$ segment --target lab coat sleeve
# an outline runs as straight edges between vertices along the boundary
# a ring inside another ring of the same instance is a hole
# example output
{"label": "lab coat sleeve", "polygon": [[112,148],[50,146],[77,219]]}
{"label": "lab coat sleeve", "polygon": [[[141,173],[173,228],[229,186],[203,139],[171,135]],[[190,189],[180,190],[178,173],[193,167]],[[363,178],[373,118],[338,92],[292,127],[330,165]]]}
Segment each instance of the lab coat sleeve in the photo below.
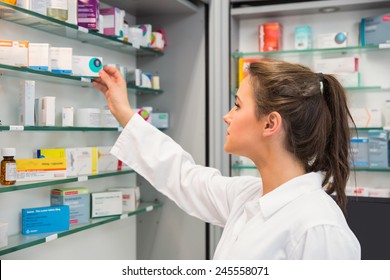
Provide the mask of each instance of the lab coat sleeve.
{"label": "lab coat sleeve", "polygon": [[126,126],[117,140],[111,151],[112,154],[125,163],[146,179],[159,191],[170,198],[181,208],[189,214],[210,223],[221,226],[225,225],[231,206],[229,202],[233,200],[233,194],[229,194],[229,189],[234,179],[222,176],[220,172],[216,169],[200,166],[195,164],[193,158],[169,137],[145,121],[136,113]]}
{"label": "lab coat sleeve", "polygon": [[361,254],[360,245],[357,239],[352,239],[351,235],[345,229],[332,225],[319,225],[310,228],[302,235],[288,259],[315,260],[361,260]]}

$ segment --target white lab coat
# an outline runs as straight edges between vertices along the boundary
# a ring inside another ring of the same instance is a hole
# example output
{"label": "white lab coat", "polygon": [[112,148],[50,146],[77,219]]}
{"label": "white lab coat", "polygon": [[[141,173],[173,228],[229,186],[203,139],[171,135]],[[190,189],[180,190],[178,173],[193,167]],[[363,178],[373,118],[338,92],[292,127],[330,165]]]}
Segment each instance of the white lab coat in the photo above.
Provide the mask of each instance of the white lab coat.
{"label": "white lab coat", "polygon": [[128,165],[147,180],[158,190],[170,198],[181,208],[189,214],[209,223],[225,227],[213,259],[360,259],[360,244],[348,226],[340,209],[331,197],[321,187],[321,174],[311,173],[296,177],[262,197],[262,181],[257,177],[223,177],[217,169],[196,165],[191,156],[169,137],[143,120],[136,113],[124,129],[110,152]]}

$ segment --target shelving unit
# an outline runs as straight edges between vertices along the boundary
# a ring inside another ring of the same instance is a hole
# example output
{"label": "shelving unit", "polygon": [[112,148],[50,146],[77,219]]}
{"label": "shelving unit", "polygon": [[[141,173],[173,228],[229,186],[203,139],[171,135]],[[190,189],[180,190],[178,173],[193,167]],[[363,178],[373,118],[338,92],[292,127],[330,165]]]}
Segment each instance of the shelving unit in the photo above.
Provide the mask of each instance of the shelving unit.
{"label": "shelving unit", "polygon": [[[390,1],[380,0],[371,1],[367,0],[338,1],[326,0],[263,5],[260,1],[256,1],[257,6],[252,6],[248,1],[244,7],[238,1],[232,4],[230,15],[231,36],[230,49],[234,50],[231,54],[231,68],[232,72],[230,84],[231,91],[230,101],[237,90],[237,80],[238,58],[275,58],[303,64],[312,67],[315,59],[346,57],[359,57],[360,87],[345,87],[351,107],[382,108],[385,99],[390,99],[390,86],[387,75],[389,69],[387,61],[390,57],[390,48],[383,48],[375,45],[369,46],[360,46],[359,37],[359,23],[361,18],[371,16],[385,14],[390,8]],[[358,197],[349,197],[348,222],[362,244],[362,255],[364,259],[388,259],[388,249],[383,248],[384,241],[390,230],[385,219],[371,221],[374,216],[383,216],[384,211],[389,211],[390,199],[386,198]],[[259,23],[278,22],[283,25],[283,49],[279,51],[265,52],[258,52],[257,30]],[[356,167],[351,170],[350,180],[352,185],[389,188],[389,176],[390,168],[364,168]],[[348,33],[348,47],[338,48],[320,48],[316,41],[316,35],[321,34],[342,31]],[[294,50],[294,32],[295,26],[311,25],[313,33],[313,49],[299,50]],[[232,157],[230,163],[232,174],[253,173],[256,167],[247,163],[246,160]],[[356,128],[359,135],[364,134],[369,130],[388,130],[388,127],[374,127],[372,128]],[[363,223],[370,224],[375,232],[363,229],[367,226]],[[333,8],[337,12],[329,13],[322,12],[329,8]],[[381,230],[381,235],[375,234]]]}
{"label": "shelving unit", "polygon": [[54,34],[71,39],[73,39],[84,43],[91,44],[127,54],[136,55],[134,54],[145,56],[145,55],[162,56],[163,52],[155,49],[143,47],[137,47],[128,42],[123,41],[115,37],[109,36],[75,25],[71,24],[49,17],[9,4],[0,1],[0,19],[1,19],[28,27]]}
{"label": "shelving unit", "polygon": [[89,223],[72,226],[70,230],[56,233],[50,233],[31,235],[26,235],[18,234],[10,236],[8,241],[9,245],[0,249],[0,256],[3,255],[24,249],[61,238],[86,230],[109,223],[119,220],[125,219],[131,216],[140,214],[145,212],[149,212],[161,207],[162,207],[162,203],[150,202],[144,202],[139,205],[137,210],[131,212],[113,216],[93,219],[90,219]]}

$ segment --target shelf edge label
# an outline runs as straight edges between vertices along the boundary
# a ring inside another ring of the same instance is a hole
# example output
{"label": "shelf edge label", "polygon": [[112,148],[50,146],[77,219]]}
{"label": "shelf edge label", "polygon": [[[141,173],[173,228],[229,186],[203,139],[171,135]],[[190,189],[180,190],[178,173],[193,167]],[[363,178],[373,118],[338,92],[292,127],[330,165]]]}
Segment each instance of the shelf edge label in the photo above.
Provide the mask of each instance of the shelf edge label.
{"label": "shelf edge label", "polygon": [[78,178],[78,182],[81,182],[88,181],[88,176],[79,176]]}
{"label": "shelf edge label", "polygon": [[45,238],[45,242],[49,242],[54,240],[58,238],[58,234],[55,234],[48,236]]}
{"label": "shelf edge label", "polygon": [[88,29],[84,27],[79,26],[78,29],[80,32],[89,33],[89,29]]}
{"label": "shelf edge label", "polygon": [[12,131],[24,131],[24,126],[14,125],[10,125],[10,126],[9,130]]}
{"label": "shelf edge label", "polygon": [[120,217],[121,220],[126,219],[128,218],[128,214],[122,214]]}
{"label": "shelf edge label", "polygon": [[154,207],[153,206],[149,206],[147,207],[146,208],[146,212],[148,212],[152,211]]}

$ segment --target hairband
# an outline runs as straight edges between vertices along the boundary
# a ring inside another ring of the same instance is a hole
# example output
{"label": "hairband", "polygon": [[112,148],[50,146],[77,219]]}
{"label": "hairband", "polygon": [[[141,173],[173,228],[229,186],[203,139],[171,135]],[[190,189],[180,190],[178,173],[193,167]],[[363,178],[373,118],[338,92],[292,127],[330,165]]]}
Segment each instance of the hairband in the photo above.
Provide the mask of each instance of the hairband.
{"label": "hairband", "polygon": [[320,93],[323,95],[324,84],[323,86],[324,77],[323,73],[319,72],[321,73],[317,73],[319,77],[320,81]]}

